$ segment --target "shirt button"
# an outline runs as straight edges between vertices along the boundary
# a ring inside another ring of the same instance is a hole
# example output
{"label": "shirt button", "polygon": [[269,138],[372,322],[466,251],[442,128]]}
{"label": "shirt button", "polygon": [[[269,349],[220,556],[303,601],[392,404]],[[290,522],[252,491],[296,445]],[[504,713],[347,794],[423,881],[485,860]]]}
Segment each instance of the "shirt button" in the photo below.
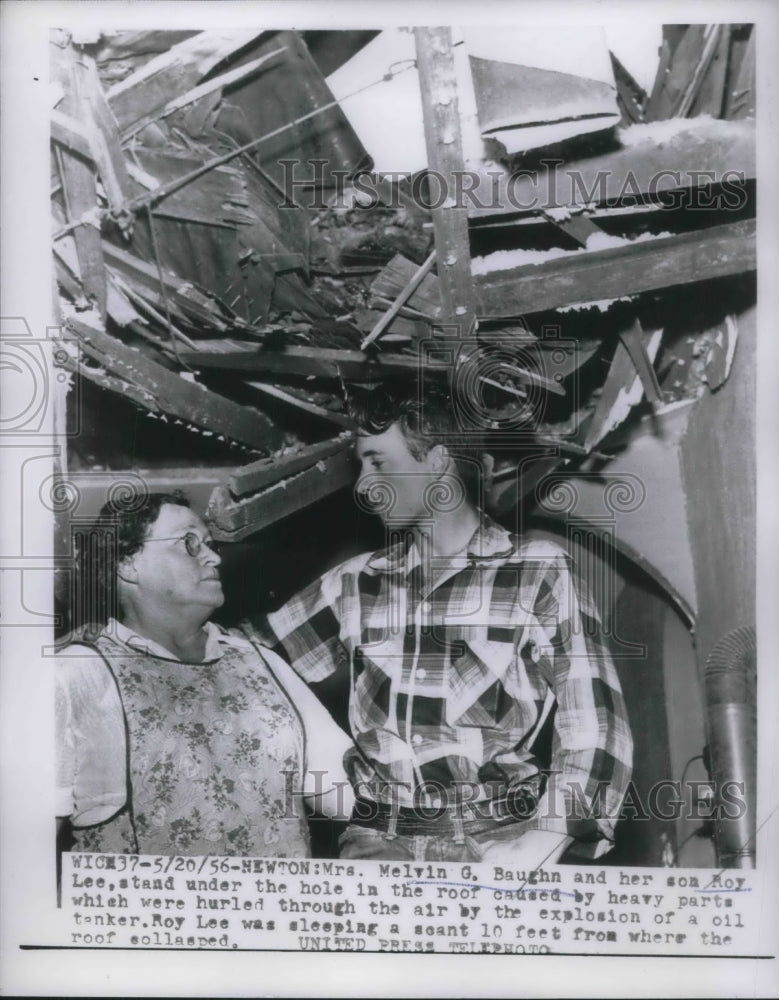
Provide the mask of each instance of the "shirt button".
{"label": "shirt button", "polygon": [[420,609],[423,614],[429,614],[431,611],[431,605],[429,602],[425,601],[420,604]]}
{"label": "shirt button", "polygon": [[423,737],[419,734],[413,734],[411,742],[415,745],[420,745],[423,741]]}
{"label": "shirt button", "polygon": [[426,670],[423,668],[421,668],[417,670],[416,675],[419,680],[424,680],[426,676]]}

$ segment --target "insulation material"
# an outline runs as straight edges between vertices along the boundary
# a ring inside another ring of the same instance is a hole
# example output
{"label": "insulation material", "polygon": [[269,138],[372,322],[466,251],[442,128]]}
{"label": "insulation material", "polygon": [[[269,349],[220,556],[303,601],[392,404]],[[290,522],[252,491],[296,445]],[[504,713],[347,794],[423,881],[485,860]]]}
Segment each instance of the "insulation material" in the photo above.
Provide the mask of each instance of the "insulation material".
{"label": "insulation material", "polygon": [[705,141],[718,131],[723,137],[727,137],[731,131],[728,125],[717,127],[710,115],[703,115],[695,119],[683,118],[674,118],[644,123],[639,123],[620,130],[619,137],[622,147],[632,148],[644,143],[658,145],[675,141],[678,136],[687,133],[701,133],[701,141]]}
{"label": "insulation material", "polygon": [[581,311],[591,309],[595,309],[602,313],[607,312],[615,303],[632,302],[633,296],[622,296],[614,298],[597,300],[590,302],[579,302],[557,308],[557,312],[564,314],[570,312]]}
{"label": "insulation material", "polygon": [[515,250],[497,251],[484,257],[477,257],[472,259],[472,274],[477,275],[540,264],[558,258],[566,258],[584,253],[618,247],[622,247],[671,236],[671,232],[653,233],[643,233],[632,240],[600,232],[588,238],[586,246],[575,250],[567,250],[557,247],[546,250]]}
{"label": "insulation material", "polygon": [[466,38],[482,137],[497,139],[510,155],[615,126],[620,119],[612,68],[603,28],[563,28],[556,27],[504,30],[467,29]]}

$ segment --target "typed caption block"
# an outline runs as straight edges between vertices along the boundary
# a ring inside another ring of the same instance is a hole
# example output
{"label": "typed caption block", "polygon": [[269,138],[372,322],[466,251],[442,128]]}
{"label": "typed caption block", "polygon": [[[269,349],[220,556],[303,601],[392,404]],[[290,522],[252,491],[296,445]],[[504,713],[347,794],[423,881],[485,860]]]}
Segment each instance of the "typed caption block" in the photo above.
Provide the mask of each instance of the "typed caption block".
{"label": "typed caption block", "polygon": [[162,949],[511,954],[616,954],[742,956],[754,955],[757,873],[746,871],[550,867],[531,872],[498,865],[434,864],[77,854],[63,856],[62,909],[70,928],[69,947]]}

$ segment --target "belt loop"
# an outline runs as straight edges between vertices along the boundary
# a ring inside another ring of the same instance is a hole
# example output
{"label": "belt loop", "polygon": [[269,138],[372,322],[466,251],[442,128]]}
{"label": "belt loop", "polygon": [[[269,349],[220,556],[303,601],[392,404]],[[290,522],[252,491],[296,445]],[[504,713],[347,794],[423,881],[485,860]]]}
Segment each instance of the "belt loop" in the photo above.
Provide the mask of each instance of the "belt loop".
{"label": "belt loop", "polygon": [[395,796],[393,797],[390,808],[390,816],[387,829],[385,836],[386,840],[393,840],[398,838],[397,829],[399,810],[399,806]]}

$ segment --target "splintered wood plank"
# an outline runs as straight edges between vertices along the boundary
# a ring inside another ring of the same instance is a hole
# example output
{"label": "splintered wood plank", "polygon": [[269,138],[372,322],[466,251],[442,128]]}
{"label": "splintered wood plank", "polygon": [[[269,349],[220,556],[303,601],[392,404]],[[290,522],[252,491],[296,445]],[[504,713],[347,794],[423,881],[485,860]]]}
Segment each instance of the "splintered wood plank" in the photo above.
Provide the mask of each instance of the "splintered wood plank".
{"label": "splintered wood plank", "polygon": [[[101,243],[96,171],[92,156],[95,143],[95,126],[89,117],[80,123],[90,151],[90,159],[85,159],[75,151],[77,143],[56,146],[55,153],[61,180],[67,223],[71,225],[78,259],[79,277],[84,290],[95,302],[101,317],[105,321],[106,311],[107,285]],[[51,46],[52,60],[52,77],[63,87],[65,94],[58,108],[64,116],[77,120],[83,119],[84,112],[80,106],[78,77],[80,73],[76,52],[71,44]]]}
{"label": "splintered wood plank", "polygon": [[657,120],[661,115],[659,114],[670,72],[671,54],[671,49],[668,39],[664,37],[660,49],[660,57],[657,72],[652,89],[645,106],[644,117],[647,122]]}
{"label": "splintered wood plank", "polygon": [[618,101],[623,118],[623,124],[633,124],[643,121],[644,117],[642,108],[646,106],[647,95],[634,79],[614,53],[610,51],[610,57],[617,89]]}
{"label": "splintered wood plank", "polygon": [[703,49],[695,67],[688,85],[683,94],[678,105],[674,110],[674,115],[678,117],[685,117],[691,113],[691,109],[699,93],[704,79],[708,73],[718,47],[723,30],[723,26],[718,26],[708,25]]}
{"label": "splintered wood plank", "polygon": [[163,367],[143,354],[140,350],[128,347],[116,338],[74,319],[68,319],[67,325],[74,335],[81,349],[105,371],[122,380],[127,389],[120,390],[148,409],[167,413],[207,431],[258,449],[272,447],[278,434],[264,414],[224,398],[203,386]]}
{"label": "splintered wood plank", "polygon": [[436,253],[434,249],[428,256],[424,263],[415,270],[396,297],[389,309],[384,313],[361,343],[360,347],[363,350],[377,339],[391,323],[414,292],[422,283],[431,270],[436,258]]}
{"label": "splintered wood plank", "polygon": [[82,53],[76,62],[75,69],[76,96],[81,117],[86,118],[91,127],[90,143],[94,160],[97,166],[109,205],[117,217],[124,209],[124,203],[131,195],[131,185],[121,144],[117,122],[108,105],[98,74],[94,59]]}
{"label": "splintered wood plank", "polygon": [[688,114],[692,116],[709,115],[717,120],[722,114],[726,99],[726,83],[731,42],[731,28],[725,24],[718,27],[718,37],[710,61],[702,75],[691,101]]}
{"label": "splintered wood plank", "polygon": [[346,414],[331,410],[301,398],[276,386],[256,381],[247,381],[247,385],[263,394],[279,400],[293,408],[322,419],[329,423],[344,427],[353,427],[353,422]]}
{"label": "splintered wood plank", "polygon": [[[417,269],[417,265],[401,254],[396,254],[385,266],[372,282],[370,287],[371,295],[375,297],[384,297],[393,301],[400,294],[406,284],[410,281]],[[440,320],[441,312],[441,290],[438,278],[432,274],[423,275],[421,283],[408,298],[407,305],[427,317]]]}
{"label": "splintered wood plank", "polygon": [[308,446],[300,451],[275,457],[265,458],[234,471],[228,482],[230,493],[236,498],[264,489],[282,479],[296,474],[349,447],[352,439],[349,435]]}
{"label": "splintered wood plank", "polygon": [[756,269],[755,224],[753,219],[600,251],[583,253],[511,270],[489,272],[476,277],[477,301],[480,315],[488,317],[516,316],[578,303],[607,299],[752,271]]}
{"label": "splintered wood plank", "polygon": [[[203,175],[190,184],[174,192],[154,206],[153,215],[217,226],[235,228],[240,224],[252,224],[257,222],[257,216],[250,206],[241,171],[223,165]],[[205,159],[177,151],[152,149],[137,149],[134,154],[142,169],[161,185],[192,171],[203,164]]]}
{"label": "splintered wood plank", "polygon": [[205,515],[206,520],[215,539],[222,541],[237,541],[273,524],[349,485],[354,477],[351,459],[345,448],[312,466],[288,478],[281,480],[260,493],[235,501],[226,485],[218,487],[212,493]]}
{"label": "splintered wood plank", "polygon": [[247,45],[260,33],[256,30],[240,31],[228,30],[221,31],[203,31],[171,47],[110,88],[107,94],[108,101],[124,135],[156,111],[162,110],[172,99],[190,90],[212,69],[226,57]]}
{"label": "splintered wood plank", "polygon": [[[629,349],[622,334],[616,347],[612,363],[585,436],[584,446],[589,452],[608,433],[626,419],[632,408],[641,401],[645,383],[635,365],[635,343]],[[650,368],[659,347],[662,331],[643,332],[637,320],[631,328],[631,336],[638,339],[641,350],[645,353]],[[661,395],[658,388],[657,399]]]}
{"label": "splintered wood plank", "polygon": [[[656,121],[674,117],[692,80],[705,48],[707,28],[713,27],[703,24],[693,24],[687,26],[678,44],[673,49],[669,44],[668,32],[669,26],[664,27],[664,39],[658,75],[646,111],[646,121]],[[666,57],[666,45],[669,45],[668,53]]]}
{"label": "splintered wood plank", "polygon": [[[170,271],[163,269],[163,281],[169,304],[177,315],[201,322],[215,331],[228,329],[224,317],[212,300],[190,282]],[[164,307],[161,293],[159,272],[154,265],[127,251],[103,241],[102,247],[106,263],[117,272],[144,297],[149,298],[159,309]]]}
{"label": "splintered wood plank", "polygon": [[647,351],[644,334],[640,323],[637,319],[632,326],[619,332],[621,342],[627,351],[643,387],[644,394],[650,402],[657,403],[662,401],[662,393],[650,358]]}
{"label": "splintered wood plank", "polygon": [[372,357],[358,351],[301,347],[288,347],[281,351],[259,351],[234,353],[210,352],[180,352],[180,357],[183,362],[196,368],[210,368],[252,373],[269,373],[282,375],[309,376],[334,379],[344,378],[353,379],[375,378],[400,371],[411,372],[418,368],[419,360],[413,356],[383,354]]}
{"label": "splintered wood plank", "polygon": [[455,327],[460,338],[469,337],[474,329],[476,316],[474,305],[473,280],[471,274],[467,208],[455,203],[452,193],[456,191],[455,174],[464,170],[456,78],[452,48],[451,30],[446,27],[414,28],[429,172],[443,185],[444,202],[431,210],[434,227],[438,274],[442,300],[441,322]]}
{"label": "splintered wood plank", "polygon": [[83,123],[56,109],[51,112],[50,121],[52,140],[60,144],[70,151],[76,152],[86,160],[92,160],[92,153],[90,145],[90,138]]}
{"label": "splintered wood plank", "polygon": [[98,218],[96,176],[91,166],[66,150],[62,150],[58,156],[68,223],[81,222],[72,229],[77,253],[80,279],[85,292],[94,299],[101,317],[105,320],[107,288]]}
{"label": "splintered wood plank", "polygon": [[728,91],[725,112],[725,117],[729,119],[739,119],[755,116],[755,75],[756,71],[755,54],[755,44],[756,30],[753,26],[733,82]]}
{"label": "splintered wood plank", "polygon": [[165,117],[201,100],[205,96],[212,95],[217,91],[245,80],[256,73],[263,64],[286,51],[283,45],[260,57],[217,76],[172,99],[155,117]]}

